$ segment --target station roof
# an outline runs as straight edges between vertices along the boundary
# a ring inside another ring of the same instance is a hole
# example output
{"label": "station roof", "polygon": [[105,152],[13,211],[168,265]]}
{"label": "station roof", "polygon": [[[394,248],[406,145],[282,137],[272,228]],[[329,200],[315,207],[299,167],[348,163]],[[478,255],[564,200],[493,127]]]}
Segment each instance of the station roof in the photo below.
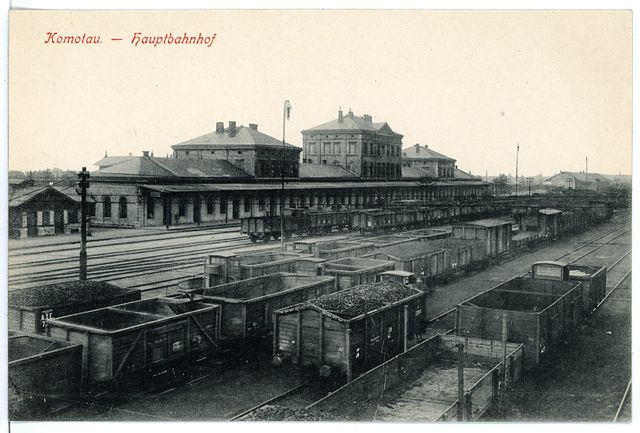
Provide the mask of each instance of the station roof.
{"label": "station roof", "polygon": [[402,150],[403,154],[403,158],[412,159],[426,159],[437,160],[450,161],[454,161],[456,160],[433,150],[429,148],[427,144],[423,146],[416,144],[416,145],[409,147]]}
{"label": "station roof", "polygon": [[[179,143],[171,146],[175,150],[183,148],[195,148],[200,147],[209,149],[213,146],[227,147],[244,146],[261,146],[282,147],[282,140],[272,137],[257,130],[257,125],[253,128],[247,127],[240,125],[235,129],[235,133],[230,133],[229,127],[219,132],[214,131]],[[303,149],[285,142],[286,147],[292,149],[301,151]]]}
{"label": "station roof", "polygon": [[302,131],[302,134],[323,131],[367,131],[392,135],[402,137],[402,135],[394,132],[386,122],[373,122],[371,117],[367,115],[363,115],[362,117],[354,115],[350,110],[348,113],[333,120],[311,128]]}
{"label": "station roof", "polygon": [[73,190],[73,194],[69,193],[69,191],[72,187],[65,188],[49,186],[43,187],[35,187],[18,190],[8,200],[9,207],[18,207],[32,201],[37,201],[41,195],[51,195],[59,197],[62,201],[70,201],[76,203],[80,202],[80,197]]}
{"label": "station roof", "polygon": [[108,161],[106,166],[100,160],[96,163],[101,169],[91,174],[97,177],[106,176],[163,177],[188,177],[195,178],[202,177],[211,178],[216,177],[239,178],[247,178],[251,176],[226,160],[210,159],[192,159],[162,158],[139,156],[132,156],[128,157],[107,157],[119,159],[112,161]]}

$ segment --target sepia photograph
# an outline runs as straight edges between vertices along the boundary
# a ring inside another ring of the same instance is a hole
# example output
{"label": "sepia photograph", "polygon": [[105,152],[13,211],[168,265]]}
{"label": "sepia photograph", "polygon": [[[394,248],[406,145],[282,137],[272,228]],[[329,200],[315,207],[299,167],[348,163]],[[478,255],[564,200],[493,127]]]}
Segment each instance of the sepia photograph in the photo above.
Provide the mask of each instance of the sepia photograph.
{"label": "sepia photograph", "polygon": [[229,429],[259,422],[354,423],[598,423],[603,427],[632,423],[632,53],[633,11],[629,9],[556,10],[416,9],[41,10],[8,9],[7,287],[7,399],[9,428],[43,420],[61,429],[72,422],[221,422]]}

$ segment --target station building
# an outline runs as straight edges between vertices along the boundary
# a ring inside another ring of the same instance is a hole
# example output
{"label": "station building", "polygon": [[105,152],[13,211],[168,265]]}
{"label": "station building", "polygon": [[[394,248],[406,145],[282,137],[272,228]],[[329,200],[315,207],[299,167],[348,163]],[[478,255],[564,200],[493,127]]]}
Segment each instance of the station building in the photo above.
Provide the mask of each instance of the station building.
{"label": "station building", "polygon": [[[334,121],[303,131],[304,150],[258,131],[257,125],[238,126],[232,121],[227,128],[218,121],[215,131],[171,146],[174,152],[171,158],[158,158],[145,151],[141,156],[106,157],[96,163],[99,169],[92,173],[89,194],[96,203],[92,215],[92,225],[116,227],[141,227],[212,224],[231,222],[250,216],[279,215],[282,187],[280,175],[281,157],[285,155],[285,177],[284,208],[324,208],[338,205],[354,208],[363,208],[384,202],[402,199],[444,202],[480,197],[489,194],[489,184],[456,169],[449,177],[433,178],[424,183],[425,170],[414,167],[402,167],[401,134],[394,133],[386,123],[373,123],[369,116],[358,117],[351,113],[339,117]],[[327,140],[315,136],[322,134],[330,136],[331,147],[321,148]],[[303,164],[298,163],[301,151]]]}

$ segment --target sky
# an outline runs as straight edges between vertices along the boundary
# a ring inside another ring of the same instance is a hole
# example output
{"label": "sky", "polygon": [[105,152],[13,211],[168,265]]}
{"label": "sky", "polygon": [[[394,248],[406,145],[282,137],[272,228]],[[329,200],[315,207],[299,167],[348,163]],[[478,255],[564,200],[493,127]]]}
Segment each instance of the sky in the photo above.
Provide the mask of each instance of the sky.
{"label": "sky", "polygon": [[[339,107],[388,123],[393,130],[404,135],[404,148],[420,143],[456,159],[459,168],[477,174],[515,173],[516,147],[519,143],[519,174],[530,175],[584,170],[587,156],[589,172],[631,174],[632,125],[632,42],[631,11],[373,11],[105,11],[10,11],[9,25],[9,169],[23,170],[53,168],[79,170],[83,165],[95,171],[93,164],[105,155],[141,155],[143,150],[153,150],[155,156],[166,156],[171,145],[213,131],[217,121],[258,124],[260,131],[281,139],[283,100],[291,100],[292,116],[286,125],[286,141],[301,146],[301,130],[335,119]],[[212,46],[131,45],[134,31],[146,35],[217,34]],[[78,45],[45,43],[47,34],[101,36],[102,44]]]}

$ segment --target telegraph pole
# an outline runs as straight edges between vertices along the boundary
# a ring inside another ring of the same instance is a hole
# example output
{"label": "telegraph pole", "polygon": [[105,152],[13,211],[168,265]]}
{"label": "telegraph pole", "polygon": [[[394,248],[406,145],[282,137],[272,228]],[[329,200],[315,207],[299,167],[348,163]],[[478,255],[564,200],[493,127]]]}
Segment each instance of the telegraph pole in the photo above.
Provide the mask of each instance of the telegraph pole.
{"label": "telegraph pole", "polygon": [[81,190],[81,238],[80,253],[79,257],[80,261],[79,266],[79,280],[83,281],[87,279],[87,253],[86,249],[87,237],[87,189],[89,185],[88,179],[90,178],[90,173],[86,171],[86,167],[82,167],[82,171],[78,173],[79,183]]}
{"label": "telegraph pole", "polygon": [[519,142],[517,145],[516,164],[515,184],[515,192],[516,198],[518,195],[518,166],[519,148]]}
{"label": "telegraph pole", "polygon": [[284,230],[284,209],[285,187],[285,171],[286,165],[285,160],[285,154],[286,144],[285,142],[286,120],[290,118],[291,106],[289,100],[284,101],[283,114],[283,127],[282,150],[281,175],[281,186],[280,209],[280,228],[281,250],[283,252],[285,251],[284,238],[285,235]]}

